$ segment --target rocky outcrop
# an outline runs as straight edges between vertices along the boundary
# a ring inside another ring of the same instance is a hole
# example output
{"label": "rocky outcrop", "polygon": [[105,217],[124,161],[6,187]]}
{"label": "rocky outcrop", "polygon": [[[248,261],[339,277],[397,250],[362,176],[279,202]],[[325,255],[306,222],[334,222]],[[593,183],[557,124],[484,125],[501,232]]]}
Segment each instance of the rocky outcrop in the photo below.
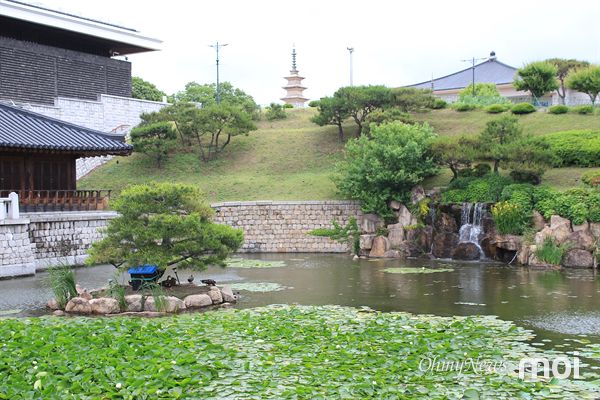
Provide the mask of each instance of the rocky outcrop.
{"label": "rocky outcrop", "polygon": [[105,298],[100,298],[89,300],[89,303],[91,307],[91,312],[94,314],[102,314],[100,315],[118,313],[121,311],[117,300],[113,298],[109,298],[103,297]]}
{"label": "rocky outcrop", "polygon": [[403,227],[413,226],[417,225],[418,221],[416,217],[414,217],[410,211],[405,205],[401,205],[398,211],[396,211],[396,214],[398,218],[398,224],[399,224]]}
{"label": "rocky outcrop", "polygon": [[360,235],[359,243],[361,251],[362,250],[369,250],[372,248],[373,240],[376,236],[375,234],[362,234],[364,235]]}
{"label": "rocky outcrop", "polygon": [[581,249],[574,249],[567,252],[563,258],[562,265],[566,267],[577,268],[592,268],[594,265],[594,258],[591,252]]}
{"label": "rocky outcrop", "polygon": [[456,260],[476,260],[480,259],[481,253],[479,247],[474,243],[466,242],[468,243],[459,243],[454,250],[452,254],[452,258]]}
{"label": "rocky outcrop", "polygon": [[222,286],[221,291],[222,297],[224,302],[229,303],[233,303],[237,301],[237,298],[233,292],[230,286]]}
{"label": "rocky outcrop", "polygon": [[197,308],[210,306],[214,303],[211,298],[208,294],[197,294],[193,295],[185,296],[184,303],[187,308]]}
{"label": "rocky outcrop", "polygon": [[69,313],[84,314],[91,314],[92,310],[89,300],[81,297],[75,297],[70,299],[68,303],[66,304],[65,311]]}
{"label": "rocky outcrop", "polygon": [[125,301],[127,305],[127,311],[130,312],[139,312],[143,311],[142,300],[142,295],[140,294],[133,294],[135,295],[131,295],[125,296]]}
{"label": "rocky outcrop", "polygon": [[382,218],[375,214],[365,214],[360,217],[359,225],[361,232],[371,234],[375,233],[379,228],[383,228],[385,226],[384,222]]}
{"label": "rocky outcrop", "polygon": [[207,295],[210,297],[213,304],[220,304],[223,302],[223,298],[221,292],[221,291],[218,287],[214,286],[212,286],[208,292]]}
{"label": "rocky outcrop", "polygon": [[161,300],[162,304],[161,306],[158,306],[156,299],[152,296],[148,296],[144,304],[144,310],[147,311],[161,312],[174,313],[185,309],[186,307],[183,301],[177,297],[171,296],[162,296]]}
{"label": "rocky outcrop", "polygon": [[538,231],[542,230],[546,225],[546,222],[542,214],[537,211],[534,210],[532,214],[532,224],[535,230]]}
{"label": "rocky outcrop", "polygon": [[589,230],[579,230],[569,234],[566,240],[569,244],[570,248],[577,249],[581,249],[589,251],[593,250],[595,247],[595,241]]}
{"label": "rocky outcrop", "polygon": [[458,232],[458,225],[456,219],[451,215],[447,213],[443,212],[439,214],[439,215],[434,224],[435,230],[442,232]]}
{"label": "rocky outcrop", "polygon": [[430,253],[433,237],[433,228],[430,226],[425,226],[412,229],[406,230],[406,243],[408,246],[410,256],[417,256]]}
{"label": "rocky outcrop", "polygon": [[388,231],[388,235],[387,237],[390,243],[390,247],[393,249],[397,249],[401,247],[405,240],[405,234],[403,226],[399,223],[395,224],[391,224],[387,226]]}
{"label": "rocky outcrop", "polygon": [[372,247],[368,257],[380,258],[385,257],[385,253],[390,249],[390,243],[387,237],[383,236],[376,236],[373,240]]}
{"label": "rocky outcrop", "polygon": [[459,240],[458,234],[450,232],[438,232],[433,238],[431,253],[437,258],[451,258],[455,248],[458,244]]}

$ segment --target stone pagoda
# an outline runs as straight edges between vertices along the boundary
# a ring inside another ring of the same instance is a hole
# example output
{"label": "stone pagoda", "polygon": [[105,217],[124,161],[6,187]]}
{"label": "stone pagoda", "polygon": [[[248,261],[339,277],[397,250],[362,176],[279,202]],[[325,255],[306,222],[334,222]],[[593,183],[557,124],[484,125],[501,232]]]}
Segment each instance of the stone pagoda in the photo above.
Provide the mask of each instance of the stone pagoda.
{"label": "stone pagoda", "polygon": [[285,97],[281,98],[285,103],[293,105],[295,107],[303,107],[305,103],[308,99],[303,96],[303,91],[308,88],[302,86],[302,80],[305,78],[300,76],[299,75],[296,65],[296,52],[295,47],[292,52],[292,68],[290,72],[289,76],[284,77],[287,81],[287,85],[283,87],[287,92]]}

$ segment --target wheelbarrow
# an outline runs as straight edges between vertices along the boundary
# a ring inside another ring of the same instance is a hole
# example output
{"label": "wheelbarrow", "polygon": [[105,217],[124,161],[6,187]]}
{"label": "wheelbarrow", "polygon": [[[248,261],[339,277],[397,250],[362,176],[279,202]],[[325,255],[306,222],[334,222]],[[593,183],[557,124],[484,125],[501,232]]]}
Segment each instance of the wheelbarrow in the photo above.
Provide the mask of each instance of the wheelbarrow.
{"label": "wheelbarrow", "polygon": [[131,277],[129,283],[133,290],[137,291],[141,288],[143,284],[147,282],[156,283],[163,275],[165,271],[164,269],[160,269],[155,265],[148,264],[130,268],[127,270]]}

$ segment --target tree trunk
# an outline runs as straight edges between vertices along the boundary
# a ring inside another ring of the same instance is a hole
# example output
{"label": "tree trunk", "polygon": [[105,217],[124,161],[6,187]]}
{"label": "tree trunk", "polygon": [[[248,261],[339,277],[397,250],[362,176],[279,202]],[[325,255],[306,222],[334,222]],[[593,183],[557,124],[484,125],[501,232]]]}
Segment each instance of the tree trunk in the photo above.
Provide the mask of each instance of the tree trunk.
{"label": "tree trunk", "polygon": [[498,174],[499,168],[499,164],[500,160],[494,160],[494,165],[493,172],[497,174]]}
{"label": "tree trunk", "polygon": [[343,142],[344,140],[344,133],[343,128],[341,123],[339,123],[337,124],[338,128],[338,133],[340,142]]}
{"label": "tree trunk", "polygon": [[230,142],[231,135],[229,133],[227,136],[227,139],[223,145],[222,145],[220,150],[222,151]]}

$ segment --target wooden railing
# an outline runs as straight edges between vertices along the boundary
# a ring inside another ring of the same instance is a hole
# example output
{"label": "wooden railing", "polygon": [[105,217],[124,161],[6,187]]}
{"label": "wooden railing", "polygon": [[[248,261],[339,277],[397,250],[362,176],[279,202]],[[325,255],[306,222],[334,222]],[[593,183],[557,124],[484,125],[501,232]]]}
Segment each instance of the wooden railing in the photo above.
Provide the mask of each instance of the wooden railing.
{"label": "wooden railing", "polygon": [[19,197],[19,208],[23,212],[62,211],[75,211],[98,210],[103,210],[107,208],[111,190],[11,190],[6,191],[0,191],[0,197],[6,197],[11,192],[16,192]]}

